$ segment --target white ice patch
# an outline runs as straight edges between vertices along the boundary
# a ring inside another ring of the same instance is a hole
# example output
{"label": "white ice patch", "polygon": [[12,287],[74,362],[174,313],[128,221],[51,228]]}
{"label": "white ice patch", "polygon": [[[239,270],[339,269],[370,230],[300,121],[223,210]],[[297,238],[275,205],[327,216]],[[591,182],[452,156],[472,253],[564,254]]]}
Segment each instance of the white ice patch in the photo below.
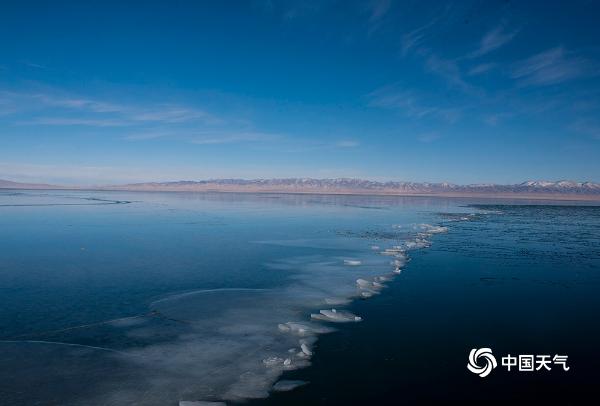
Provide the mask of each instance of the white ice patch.
{"label": "white ice patch", "polygon": [[293,334],[304,337],[307,336],[311,336],[317,334],[322,334],[330,332],[331,330],[325,327],[312,323],[312,325],[308,325],[308,323],[286,322],[288,323],[279,323],[278,327],[280,331]]}
{"label": "white ice patch", "polygon": [[443,226],[436,226],[429,224],[422,223],[424,224],[420,224],[420,228],[425,232],[429,234],[433,234],[446,233],[448,230],[448,228]]}
{"label": "white ice patch", "polygon": [[399,267],[403,267],[406,263],[406,258],[404,255],[398,257],[394,260],[391,263],[391,265],[397,268]]}
{"label": "white ice patch", "polygon": [[377,281],[370,281],[360,278],[356,280],[357,287],[360,289],[378,291],[384,287],[386,287],[385,286]]}
{"label": "white ice patch", "polygon": [[405,254],[405,247],[403,246],[394,246],[390,248],[387,248],[383,251],[379,253],[382,255],[398,257],[403,257]]}
{"label": "white ice patch", "polygon": [[302,343],[301,345],[301,349],[304,354],[308,356],[312,356],[312,352],[308,346],[307,343]]}
{"label": "white ice patch", "polygon": [[[115,322],[107,326],[117,330],[115,343],[126,343],[133,338],[140,345],[123,349],[123,353],[57,346],[55,360],[58,366],[76,365],[79,372],[71,373],[107,383],[94,399],[86,399],[86,406],[133,404],[160,406],[182,399],[179,406],[218,405],[223,401],[239,402],[268,396],[271,391],[291,387],[286,381],[278,382],[283,372],[309,366],[318,335],[332,331],[333,327],[323,322],[337,323],[360,322],[362,317],[338,308],[357,298],[367,298],[379,293],[408,260],[406,250],[429,246],[427,236],[445,231],[433,226],[421,228],[414,238],[397,239],[386,248],[383,243],[369,247],[364,240],[348,239],[340,244],[327,240],[302,240],[287,242],[288,246],[328,248],[336,254],[301,256],[267,264],[269,271],[286,273],[285,285],[274,290],[248,289],[224,289],[190,292],[170,296],[152,303],[148,315]],[[27,350],[32,354],[49,353],[47,346],[39,351]],[[106,376],[106,365],[111,365],[111,376]]]}
{"label": "white ice patch", "polygon": [[335,309],[329,310],[320,310],[319,314],[311,314],[311,318],[318,320],[343,323],[346,322],[358,322],[362,321],[362,318],[353,314],[353,313],[346,311],[339,311]]}
{"label": "white ice patch", "polygon": [[305,386],[308,382],[299,380],[281,380],[276,383],[273,387],[273,391],[280,392],[286,391],[290,391],[301,386]]}
{"label": "white ice patch", "polygon": [[406,247],[408,250],[421,249],[430,247],[431,243],[427,240],[424,238],[420,237],[416,237],[413,241],[408,241],[405,243]]}

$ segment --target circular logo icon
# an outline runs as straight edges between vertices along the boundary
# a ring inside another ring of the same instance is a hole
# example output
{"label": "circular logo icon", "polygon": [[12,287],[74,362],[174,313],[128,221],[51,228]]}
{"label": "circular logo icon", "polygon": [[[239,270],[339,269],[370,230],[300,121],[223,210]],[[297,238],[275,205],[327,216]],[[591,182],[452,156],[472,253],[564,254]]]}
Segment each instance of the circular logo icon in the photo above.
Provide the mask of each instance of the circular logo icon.
{"label": "circular logo icon", "polygon": [[485,377],[490,374],[493,369],[497,367],[497,362],[490,348],[482,348],[478,349],[471,349],[469,356],[469,361],[467,367],[471,372],[477,374],[481,377]]}

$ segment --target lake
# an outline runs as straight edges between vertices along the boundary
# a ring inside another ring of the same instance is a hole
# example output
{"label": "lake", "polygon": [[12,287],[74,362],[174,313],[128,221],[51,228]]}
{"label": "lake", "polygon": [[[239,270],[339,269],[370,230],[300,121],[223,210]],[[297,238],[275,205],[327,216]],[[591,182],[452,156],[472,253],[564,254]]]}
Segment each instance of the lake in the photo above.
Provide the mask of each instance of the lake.
{"label": "lake", "polygon": [[[561,401],[577,404],[594,392],[600,365],[600,324],[600,207],[578,203],[417,197],[210,193],[143,193],[95,191],[35,191],[1,190],[0,201],[0,403],[10,405],[198,405],[210,402],[277,404],[427,403]],[[568,371],[553,362],[551,370],[509,371],[500,361],[505,354],[568,355]],[[470,349],[491,348],[499,365],[484,379],[467,369]]]}

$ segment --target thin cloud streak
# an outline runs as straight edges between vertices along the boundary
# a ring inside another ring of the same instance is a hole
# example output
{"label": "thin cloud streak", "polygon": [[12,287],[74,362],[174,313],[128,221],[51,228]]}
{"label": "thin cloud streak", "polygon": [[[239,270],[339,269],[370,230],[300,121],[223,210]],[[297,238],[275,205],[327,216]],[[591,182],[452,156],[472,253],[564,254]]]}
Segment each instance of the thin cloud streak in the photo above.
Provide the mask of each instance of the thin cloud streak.
{"label": "thin cloud streak", "polygon": [[238,143],[281,141],[288,137],[279,134],[253,131],[241,130],[237,131],[231,130],[222,130],[216,129],[212,131],[195,131],[187,129],[178,130],[176,129],[169,131],[143,131],[126,135],[123,139],[131,141],[141,141],[154,140],[163,138],[176,139],[199,145],[212,145]]}
{"label": "thin cloud streak", "polygon": [[492,70],[497,67],[497,63],[483,63],[475,66],[470,69],[469,70],[467,74],[470,76],[474,76],[478,75],[483,74]]}
{"label": "thin cloud streak", "polygon": [[46,126],[76,126],[99,127],[119,127],[131,125],[132,123],[124,120],[112,119],[94,119],[76,118],[54,117],[41,117],[30,120],[16,122],[17,125],[31,125],[35,126],[39,125]]}
{"label": "thin cloud streak", "polygon": [[426,38],[428,29],[434,25],[438,20],[438,18],[435,18],[425,24],[413,30],[402,35],[401,40],[401,52],[402,56],[406,56],[410,51],[419,49],[424,42]]}
{"label": "thin cloud streak", "polygon": [[447,123],[454,123],[460,118],[461,112],[459,108],[443,107],[425,104],[415,95],[411,92],[406,90],[400,89],[393,85],[378,89],[368,95],[368,106],[398,111],[413,119],[422,119],[428,117],[434,117],[442,120]]}
{"label": "thin cloud streak", "polygon": [[370,22],[377,22],[387,14],[390,9],[391,5],[391,0],[372,0],[369,4],[369,8],[371,13],[369,19]]}
{"label": "thin cloud streak", "polygon": [[441,77],[452,87],[460,90],[468,95],[482,97],[482,91],[464,80],[459,66],[455,60],[447,59],[442,58],[434,54],[430,54],[427,58],[425,64],[426,68],[431,72]]}
{"label": "thin cloud streak", "polygon": [[585,76],[591,73],[588,62],[584,59],[573,55],[565,50],[563,47],[559,46],[545,51],[530,57],[513,65],[511,76],[514,79],[518,80],[518,84],[522,86],[543,86],[557,84]]}
{"label": "thin cloud streak", "polygon": [[[48,93],[19,93],[3,91],[0,96],[3,100],[3,104],[9,105],[11,114],[28,113],[34,116],[29,121],[19,120],[19,124],[44,125],[80,125],[104,127],[109,126],[123,126],[147,123],[174,124],[190,122],[199,122],[209,125],[217,125],[223,123],[223,120],[201,109],[186,106],[169,104],[141,105],[127,105],[85,98],[73,97],[65,97]],[[52,110],[53,118],[44,117]],[[74,114],[79,114],[78,118],[68,117]]]}
{"label": "thin cloud streak", "polygon": [[503,25],[500,25],[495,28],[487,32],[482,38],[479,45],[479,48],[468,55],[471,58],[475,58],[483,56],[507,44],[518,34],[518,30],[507,31]]}

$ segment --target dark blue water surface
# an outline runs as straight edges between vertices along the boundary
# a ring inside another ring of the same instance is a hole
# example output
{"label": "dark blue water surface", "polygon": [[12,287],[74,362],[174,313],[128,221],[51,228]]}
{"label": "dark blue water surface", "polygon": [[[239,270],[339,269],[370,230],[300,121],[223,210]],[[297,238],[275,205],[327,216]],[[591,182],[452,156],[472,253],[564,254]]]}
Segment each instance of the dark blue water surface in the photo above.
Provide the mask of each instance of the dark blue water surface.
{"label": "dark blue water surface", "polygon": [[[180,401],[214,401],[289,404],[418,403],[566,401],[577,405],[594,392],[600,369],[600,273],[600,207],[536,202],[481,201],[460,199],[345,196],[41,191],[0,191],[0,405],[94,405],[105,404],[178,405]],[[470,349],[489,346],[497,357],[508,354],[568,354],[569,371],[508,372],[500,365],[483,379],[466,369]],[[342,323],[310,317],[335,307],[339,315],[363,318]],[[375,286],[357,285],[357,278]]]}

